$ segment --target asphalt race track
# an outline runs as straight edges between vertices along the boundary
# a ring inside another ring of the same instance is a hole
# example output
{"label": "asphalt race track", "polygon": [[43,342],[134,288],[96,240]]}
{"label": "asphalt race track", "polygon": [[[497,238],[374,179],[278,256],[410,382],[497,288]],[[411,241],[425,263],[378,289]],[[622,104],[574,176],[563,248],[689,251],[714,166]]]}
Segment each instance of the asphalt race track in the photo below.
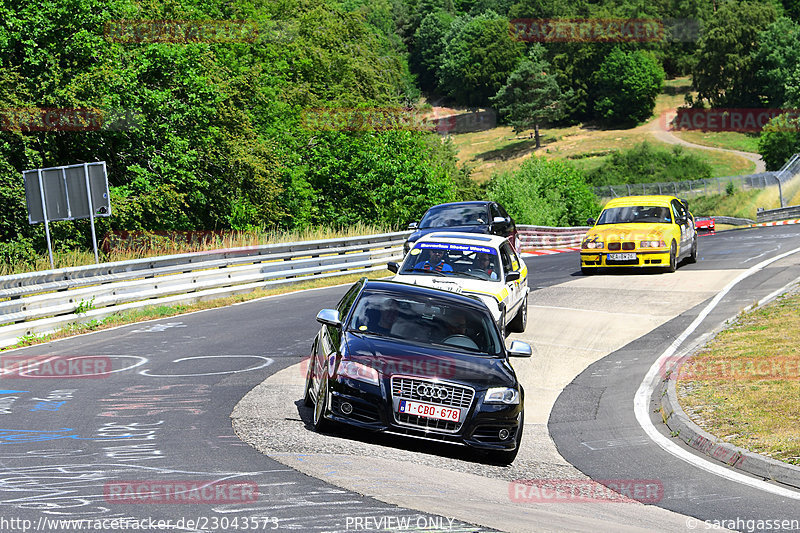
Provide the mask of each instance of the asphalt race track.
{"label": "asphalt race track", "polygon": [[[320,307],[332,307],[346,288],[338,287],[263,299],[242,304],[128,326],[3,353],[0,387],[0,531],[73,531],[158,530],[159,519],[169,531],[398,531],[599,531],[687,531],[687,519],[800,519],[799,502],[724,480],[689,465],[652,443],[633,415],[633,397],[652,363],[728,281],[763,260],[800,247],[799,225],[731,231],[701,237],[698,264],[682,266],[675,274],[614,274],[581,277],[576,252],[527,259],[530,287],[528,331],[512,337],[530,341],[536,350],[533,359],[513,363],[526,387],[526,423],[524,449],[510,467],[492,466],[458,448],[353,434],[319,435],[309,430],[307,410],[300,405],[303,361],[319,325],[313,319]],[[514,480],[585,478],[659,481],[665,494],[650,506],[639,503],[533,503],[514,499]],[[800,277],[800,253],[768,266],[735,286],[686,342],[712,330],[742,308]],[[82,524],[57,522],[80,519]]]}

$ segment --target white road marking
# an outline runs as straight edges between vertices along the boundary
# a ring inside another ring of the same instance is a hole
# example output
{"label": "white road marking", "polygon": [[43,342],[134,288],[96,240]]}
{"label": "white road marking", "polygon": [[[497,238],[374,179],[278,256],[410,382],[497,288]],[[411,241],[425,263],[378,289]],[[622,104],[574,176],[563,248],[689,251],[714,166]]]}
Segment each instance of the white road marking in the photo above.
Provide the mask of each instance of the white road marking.
{"label": "white road marking", "polygon": [[261,369],[266,367],[273,363],[273,359],[267,357],[252,355],[206,355],[202,356],[194,356],[181,358],[171,361],[174,363],[196,359],[223,358],[253,358],[262,359],[264,363],[254,367],[237,370],[232,370],[216,372],[185,374],[169,374],[165,375],[151,374],[147,369],[139,371],[139,374],[151,377],[188,377],[213,375],[230,374],[251,371]]}
{"label": "white road marking", "polygon": [[[648,405],[665,364],[681,345],[698,327],[729,291],[737,284],[770,264],[800,251],[800,247],[756,264],[742,273],[726,285],[712,300],[686,329],[665,351],[652,365],[636,393],[634,400],[634,410],[637,421],[655,443],[670,454],[702,470],[729,480],[784,497],[800,500],[800,492],[780,487],[732,470],[720,463],[710,461],[687,451],[660,433],[650,420]],[[764,301],[769,300],[787,289],[784,287],[772,293]]]}

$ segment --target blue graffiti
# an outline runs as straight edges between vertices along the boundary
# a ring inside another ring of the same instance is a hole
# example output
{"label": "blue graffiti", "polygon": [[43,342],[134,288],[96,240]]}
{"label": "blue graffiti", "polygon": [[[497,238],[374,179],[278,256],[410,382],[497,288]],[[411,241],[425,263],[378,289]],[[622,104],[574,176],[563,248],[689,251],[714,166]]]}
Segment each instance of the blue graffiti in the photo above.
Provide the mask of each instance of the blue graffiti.
{"label": "blue graffiti", "polygon": [[30,391],[12,390],[0,390],[0,395],[5,394],[24,393],[28,392]]}
{"label": "blue graffiti", "polygon": [[68,434],[74,429],[68,428],[62,428],[55,430],[47,430],[43,431],[39,430],[0,429],[0,443],[17,443],[40,442],[54,440],[66,439],[100,441],[131,438],[132,435],[93,437],[86,438],[73,434]]}

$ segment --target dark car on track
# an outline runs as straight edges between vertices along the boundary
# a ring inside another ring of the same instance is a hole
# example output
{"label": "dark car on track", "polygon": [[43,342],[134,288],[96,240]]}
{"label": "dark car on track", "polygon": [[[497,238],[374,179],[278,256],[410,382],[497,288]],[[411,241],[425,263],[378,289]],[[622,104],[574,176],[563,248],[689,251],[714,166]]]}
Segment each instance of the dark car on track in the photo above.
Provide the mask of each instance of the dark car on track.
{"label": "dark car on track", "polygon": [[432,232],[451,231],[458,232],[491,234],[509,238],[512,245],[519,251],[517,240],[517,229],[514,221],[499,203],[491,201],[470,201],[464,202],[447,203],[434,206],[428,209],[419,222],[410,223],[408,229],[414,230],[404,245],[404,253],[408,252],[413,244],[421,237]]}
{"label": "dark car on track", "polygon": [[522,439],[524,392],[509,361],[509,357],[531,357],[531,346],[515,340],[508,349],[491,313],[483,302],[472,297],[441,290],[388,281],[369,281],[362,279],[351,287],[335,308],[321,310],[316,318],[323,325],[314,341],[306,378],[304,404],[313,408],[313,427],[322,432],[334,423],[380,432],[464,445],[489,452],[494,462],[508,463],[515,458]]}

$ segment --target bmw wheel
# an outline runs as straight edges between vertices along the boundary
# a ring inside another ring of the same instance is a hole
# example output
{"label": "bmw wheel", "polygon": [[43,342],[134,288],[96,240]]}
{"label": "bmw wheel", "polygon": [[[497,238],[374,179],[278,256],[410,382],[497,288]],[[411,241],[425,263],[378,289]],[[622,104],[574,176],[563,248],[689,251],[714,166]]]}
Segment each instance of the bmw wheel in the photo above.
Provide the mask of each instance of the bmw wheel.
{"label": "bmw wheel", "polygon": [[697,253],[698,247],[697,236],[695,235],[692,242],[691,252],[689,257],[688,259],[688,263],[696,263],[697,259]]}
{"label": "bmw wheel", "polygon": [[677,268],[677,246],[675,241],[672,241],[671,245],[670,256],[670,260],[669,265],[667,269],[668,272],[675,272]]}
{"label": "bmw wheel", "polygon": [[528,297],[526,296],[521,306],[516,315],[512,321],[509,325],[509,328],[511,331],[520,333],[524,332],[526,327],[527,321],[527,317]]}

